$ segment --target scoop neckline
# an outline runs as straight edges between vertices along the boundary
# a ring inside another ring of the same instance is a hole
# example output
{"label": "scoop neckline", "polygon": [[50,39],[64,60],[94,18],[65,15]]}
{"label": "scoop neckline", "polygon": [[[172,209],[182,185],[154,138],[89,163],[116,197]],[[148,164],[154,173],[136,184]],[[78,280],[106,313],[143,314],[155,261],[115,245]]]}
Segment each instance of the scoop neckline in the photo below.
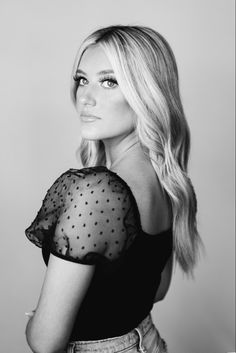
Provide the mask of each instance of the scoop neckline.
{"label": "scoop neckline", "polygon": [[[82,171],[88,169],[94,170],[99,169],[103,169],[108,172],[116,176],[128,190],[132,198],[136,208],[138,216],[139,226],[141,233],[150,237],[150,238],[153,237],[162,236],[168,234],[172,234],[172,227],[167,228],[167,229],[155,234],[148,233],[143,230],[141,222],[141,218],[140,213],[136,199],[132,191],[130,186],[127,183],[120,175],[104,166],[100,165],[102,166],[85,167],[77,170]],[[74,170],[76,169],[71,169]]]}

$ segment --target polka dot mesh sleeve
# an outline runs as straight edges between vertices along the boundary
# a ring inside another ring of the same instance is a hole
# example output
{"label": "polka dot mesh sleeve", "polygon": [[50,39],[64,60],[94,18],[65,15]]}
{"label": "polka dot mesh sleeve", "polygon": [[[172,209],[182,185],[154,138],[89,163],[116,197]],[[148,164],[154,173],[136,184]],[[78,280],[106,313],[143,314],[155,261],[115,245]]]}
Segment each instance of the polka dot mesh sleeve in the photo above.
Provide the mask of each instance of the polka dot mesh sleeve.
{"label": "polka dot mesh sleeve", "polygon": [[91,168],[84,168],[79,170],[71,169],[60,176],[48,191],[43,201],[43,204],[31,226],[26,229],[26,236],[37,246],[42,247],[44,242],[48,243],[50,247],[50,252],[57,256],[70,261],[87,264],[94,264],[98,261],[104,260],[113,261],[121,257],[132,243],[137,234],[136,217],[130,193],[128,189],[114,173],[109,173],[109,170],[104,167],[95,167]]}

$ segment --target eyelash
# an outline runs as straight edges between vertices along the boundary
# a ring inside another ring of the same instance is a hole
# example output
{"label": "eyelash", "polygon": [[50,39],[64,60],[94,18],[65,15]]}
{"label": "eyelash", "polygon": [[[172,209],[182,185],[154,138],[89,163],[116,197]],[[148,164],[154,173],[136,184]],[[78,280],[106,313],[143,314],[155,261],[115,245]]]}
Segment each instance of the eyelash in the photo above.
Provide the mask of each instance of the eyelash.
{"label": "eyelash", "polygon": [[[118,84],[116,80],[115,81],[114,77],[107,75],[109,76],[105,76],[99,79],[99,82],[103,82],[102,83],[106,81],[109,81],[115,84]],[[86,78],[82,76],[77,76],[75,74],[73,78],[78,84],[79,87],[80,80],[83,79],[87,80]]]}

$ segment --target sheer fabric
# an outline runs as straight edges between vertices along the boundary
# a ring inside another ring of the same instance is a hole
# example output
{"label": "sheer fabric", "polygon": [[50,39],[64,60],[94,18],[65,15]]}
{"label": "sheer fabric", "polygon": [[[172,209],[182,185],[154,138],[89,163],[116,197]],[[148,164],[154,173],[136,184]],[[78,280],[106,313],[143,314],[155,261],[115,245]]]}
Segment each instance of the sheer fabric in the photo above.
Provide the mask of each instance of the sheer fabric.
{"label": "sheer fabric", "polygon": [[116,175],[111,173],[104,167],[95,168],[70,169],[64,173],[56,180],[48,191],[43,201],[42,206],[30,227],[26,229],[26,236],[37,246],[42,247],[43,242],[50,242],[51,253],[70,261],[87,264],[94,264],[98,261],[114,261],[123,255],[133,241],[138,232],[137,217],[133,203],[132,196],[129,189]]}

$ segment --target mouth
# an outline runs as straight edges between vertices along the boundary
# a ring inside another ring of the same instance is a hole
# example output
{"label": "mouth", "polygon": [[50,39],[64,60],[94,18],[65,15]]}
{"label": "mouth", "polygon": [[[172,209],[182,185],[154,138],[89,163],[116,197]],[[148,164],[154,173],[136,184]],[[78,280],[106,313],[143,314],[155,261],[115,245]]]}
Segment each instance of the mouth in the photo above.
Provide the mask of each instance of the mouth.
{"label": "mouth", "polygon": [[100,118],[94,115],[85,113],[82,113],[81,116],[81,120],[84,122],[92,122],[96,120],[100,119]]}

